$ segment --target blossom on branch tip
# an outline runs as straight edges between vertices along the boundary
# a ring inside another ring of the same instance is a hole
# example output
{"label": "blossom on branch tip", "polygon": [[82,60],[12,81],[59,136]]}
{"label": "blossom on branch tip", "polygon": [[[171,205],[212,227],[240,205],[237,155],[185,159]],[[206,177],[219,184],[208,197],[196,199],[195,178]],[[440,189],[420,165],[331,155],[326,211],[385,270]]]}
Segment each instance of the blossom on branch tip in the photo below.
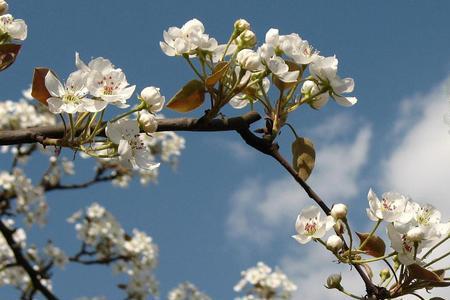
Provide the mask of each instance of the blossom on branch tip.
{"label": "blossom on branch tip", "polygon": [[335,223],[333,217],[324,215],[318,207],[314,206],[309,206],[301,211],[297,218],[295,225],[297,235],[291,236],[301,244],[305,244],[312,240],[321,238],[325,235],[327,231],[331,229]]}
{"label": "blossom on branch tip", "polygon": [[357,97],[346,97],[341,94],[353,92],[354,86],[354,80],[351,78],[347,78],[341,79],[337,74],[338,61],[335,56],[325,57],[320,56],[312,62],[309,66],[310,71],[311,75],[319,81],[319,87],[321,88],[325,87],[330,89],[330,94],[333,99],[339,104],[347,107],[352,106],[357,103]]}
{"label": "blossom on branch tip", "polygon": [[162,50],[166,55],[170,56],[191,55],[195,55],[195,51],[198,49],[210,52],[214,52],[218,45],[215,39],[204,33],[205,29],[203,24],[198,19],[192,19],[184,24],[181,28],[175,27],[171,27],[166,31],[163,32],[164,42],[160,42],[160,46]]}

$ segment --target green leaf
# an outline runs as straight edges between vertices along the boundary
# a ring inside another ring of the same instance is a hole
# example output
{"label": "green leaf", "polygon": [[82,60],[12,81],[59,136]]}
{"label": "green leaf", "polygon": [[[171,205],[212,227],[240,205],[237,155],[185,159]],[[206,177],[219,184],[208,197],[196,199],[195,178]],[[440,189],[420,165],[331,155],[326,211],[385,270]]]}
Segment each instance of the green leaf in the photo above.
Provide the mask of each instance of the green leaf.
{"label": "green leaf", "polygon": [[[385,255],[386,246],[384,242],[381,238],[374,234],[373,234],[361,250],[365,251],[365,253],[374,257],[381,257]],[[356,233],[360,240],[360,245],[369,237],[369,233],[360,233],[356,232]]]}
{"label": "green leaf", "polygon": [[298,137],[292,145],[293,163],[293,168],[295,169],[302,180],[306,181],[310,175],[314,167],[315,163],[315,151],[314,146],[311,140],[307,138],[302,137]]}
{"label": "green leaf", "polygon": [[53,72],[51,73],[55,74],[53,71],[47,68],[43,68],[39,67],[34,69],[31,92],[32,97],[39,101],[40,102],[45,105],[47,105],[47,99],[51,97],[51,96],[47,89],[45,85],[45,76],[46,76],[48,72]]}
{"label": "green leaf", "polygon": [[0,46],[0,71],[3,71],[9,67],[15,62],[17,55],[18,55],[21,48],[21,45],[13,44],[3,44],[1,45]]}
{"label": "green leaf", "polygon": [[180,90],[176,94],[169,102],[167,105],[167,107],[175,111],[180,112],[188,112],[193,110],[197,108],[203,104],[205,96],[205,91],[203,82],[196,80],[191,80]]}
{"label": "green leaf", "polygon": [[205,81],[205,85],[209,88],[214,86],[218,81],[220,81],[224,74],[228,69],[229,63],[227,62],[219,62],[215,67],[212,73],[209,77],[207,77]]}

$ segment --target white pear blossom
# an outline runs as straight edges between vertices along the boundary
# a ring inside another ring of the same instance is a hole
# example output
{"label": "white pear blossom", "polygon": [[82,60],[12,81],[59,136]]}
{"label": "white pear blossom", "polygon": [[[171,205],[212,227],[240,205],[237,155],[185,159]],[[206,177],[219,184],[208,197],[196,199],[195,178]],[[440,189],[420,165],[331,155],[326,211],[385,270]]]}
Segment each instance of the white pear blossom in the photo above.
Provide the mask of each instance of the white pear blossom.
{"label": "white pear blossom", "polygon": [[387,222],[392,222],[407,223],[412,217],[412,215],[407,208],[408,199],[403,195],[399,193],[393,192],[384,193],[380,201],[376,195],[371,188],[368,193],[368,200],[370,208],[367,209],[367,213],[370,220],[374,221],[383,220]]}
{"label": "white pear blossom", "polygon": [[64,86],[59,79],[50,71],[47,74],[45,78],[45,85],[51,97],[47,99],[48,107],[52,113],[57,114],[64,112],[71,114],[78,112],[85,112],[84,102],[88,99],[85,98],[88,92],[85,83],[85,79],[81,72],[76,71],[70,74]]}
{"label": "white pear blossom", "polygon": [[205,29],[203,24],[198,19],[192,19],[184,24],[181,28],[175,27],[170,27],[168,30],[163,32],[164,42],[160,42],[160,47],[165,54],[169,56],[177,56],[186,54],[189,55],[195,55],[195,51],[198,49],[210,52],[214,52],[218,46],[217,42],[214,38],[210,38],[209,35],[205,34]]}
{"label": "white pear blossom", "polygon": [[83,212],[76,212],[74,216],[70,218],[70,222],[76,222],[75,226],[78,238],[84,242],[90,249],[94,250],[95,256],[89,255],[90,258],[95,257],[99,259],[105,259],[119,257],[123,257],[127,259],[114,260],[112,266],[115,273],[122,273],[129,276],[128,282],[123,285],[123,289],[127,294],[129,299],[145,299],[150,295],[157,295],[158,285],[153,275],[153,271],[157,264],[158,248],[153,242],[151,237],[141,231],[134,229],[132,236],[127,236],[124,230],[111,213],[97,203],[94,203]]}
{"label": "white pear blossom", "polygon": [[152,86],[144,88],[141,92],[140,97],[140,98],[146,103],[148,111],[152,113],[156,113],[162,110],[164,106],[165,101],[165,97],[161,95],[160,90],[161,89]]}
{"label": "white pear blossom", "polygon": [[236,298],[236,300],[255,299],[268,299],[269,295],[273,299],[289,299],[293,291],[297,290],[297,287],[281,270],[277,268],[273,270],[264,263],[259,261],[256,266],[241,272],[241,279],[234,287],[234,291],[239,293],[244,291],[247,286],[246,296]]}
{"label": "white pear blossom", "polygon": [[263,64],[262,63],[260,55],[254,51],[250,49],[243,49],[237,54],[236,59],[237,63],[243,68],[241,69],[247,70],[252,72],[256,72],[263,71],[265,68]]}
{"label": "white pear blossom", "polygon": [[170,291],[167,298],[169,300],[212,300],[209,296],[202,292],[198,290],[198,288],[193,284],[189,282],[185,282],[180,284],[175,288]]}
{"label": "white pear blossom", "polygon": [[136,87],[135,85],[130,86],[123,71],[119,68],[115,68],[111,61],[102,57],[98,57],[92,60],[86,65],[80,57],[78,52],[76,52],[75,59],[75,64],[85,80],[86,87],[94,98],[85,99],[85,103],[84,105],[87,111],[92,112],[97,112],[103,110],[108,104],[112,104],[121,108],[125,108],[129,106],[126,102],[132,95]]}
{"label": "white pear blossom", "polygon": [[298,235],[291,236],[301,244],[305,244],[314,239],[318,239],[323,237],[329,229],[331,229],[335,223],[335,222],[332,216],[327,216],[316,206],[309,206],[301,211],[297,218],[295,226]]}
{"label": "white pear blossom", "polygon": [[320,88],[330,88],[332,98],[340,105],[349,107],[357,103],[357,97],[346,97],[341,94],[353,92],[354,86],[354,80],[351,78],[347,78],[341,79],[337,74],[338,61],[335,56],[325,57],[320,56],[312,62],[309,66],[310,72],[312,76],[319,80],[320,84],[319,85]]}
{"label": "white pear blossom", "polygon": [[24,41],[27,37],[27,26],[24,20],[20,19],[14,19],[14,17],[10,14],[6,14],[4,15],[0,15],[0,35],[7,33],[6,34],[12,39]]}
{"label": "white pear blossom", "polygon": [[107,137],[114,143],[118,145],[118,152],[122,161],[131,168],[134,164],[141,168],[150,170],[159,167],[160,163],[154,163],[152,156],[148,149],[143,143],[139,129],[138,122],[135,120],[129,120],[121,119],[116,122],[108,123],[106,130]]}
{"label": "white pear blossom", "polygon": [[387,225],[387,230],[388,236],[391,242],[391,247],[398,253],[398,257],[400,262],[405,265],[409,265],[415,263],[422,264],[419,257],[422,253],[423,249],[428,247],[432,244],[432,240],[427,240],[426,237],[429,234],[426,232],[428,229],[416,227],[408,234],[398,232],[392,223]]}
{"label": "white pear blossom", "polygon": [[309,64],[315,61],[319,56],[319,52],[310,45],[308,41],[304,40],[296,33],[292,33],[292,34],[280,36],[278,41],[279,41],[278,48],[287,56],[292,59],[295,63],[305,65]]}

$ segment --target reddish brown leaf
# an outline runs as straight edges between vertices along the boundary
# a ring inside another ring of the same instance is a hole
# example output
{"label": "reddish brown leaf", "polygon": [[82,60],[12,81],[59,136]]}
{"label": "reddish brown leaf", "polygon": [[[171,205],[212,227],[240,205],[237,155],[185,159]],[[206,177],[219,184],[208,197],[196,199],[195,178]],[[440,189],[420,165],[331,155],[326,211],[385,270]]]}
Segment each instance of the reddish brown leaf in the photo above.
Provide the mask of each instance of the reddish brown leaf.
{"label": "reddish brown leaf", "polygon": [[18,55],[21,48],[21,45],[11,44],[2,44],[4,45],[0,45],[0,71],[2,71],[6,69],[12,65],[15,61],[17,56]]}
{"label": "reddish brown leaf", "polygon": [[193,110],[197,108],[203,104],[205,96],[204,85],[201,81],[195,80],[191,80],[180,90],[176,94],[169,102],[167,105],[167,107],[178,112],[188,112]]}
{"label": "reddish brown leaf", "polygon": [[[366,254],[376,257],[381,257],[385,255],[386,246],[384,242],[381,238],[374,234],[370,238],[365,244],[363,248],[361,250],[365,251]],[[369,234],[370,233],[360,233],[356,232],[360,240],[360,245],[368,238]]]}
{"label": "reddish brown leaf", "polygon": [[31,93],[32,97],[39,101],[40,102],[45,105],[47,105],[47,99],[51,96],[47,89],[45,85],[45,76],[46,76],[48,72],[52,72],[50,69],[46,68],[35,68],[34,70],[32,84],[32,89]]}
{"label": "reddish brown leaf", "polygon": [[434,282],[442,282],[442,280],[440,276],[434,272],[430,270],[428,270],[416,264],[412,264],[407,267],[409,272],[409,276],[415,279]]}

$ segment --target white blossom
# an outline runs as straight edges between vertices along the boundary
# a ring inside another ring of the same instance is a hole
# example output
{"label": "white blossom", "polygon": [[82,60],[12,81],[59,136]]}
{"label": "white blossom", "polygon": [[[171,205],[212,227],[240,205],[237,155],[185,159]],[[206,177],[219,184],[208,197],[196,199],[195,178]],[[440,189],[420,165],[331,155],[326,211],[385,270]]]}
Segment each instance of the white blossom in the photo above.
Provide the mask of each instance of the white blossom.
{"label": "white blossom", "polygon": [[109,104],[117,106],[120,108],[125,108],[129,106],[126,102],[132,95],[135,90],[136,86],[130,86],[123,71],[119,68],[115,68],[111,61],[102,57],[98,57],[92,60],[86,65],[81,59],[78,53],[76,53],[75,64],[85,80],[88,91],[95,99],[90,98],[85,100],[85,107],[88,112],[97,112],[102,110]]}
{"label": "white blossom", "polygon": [[50,71],[45,77],[45,85],[51,97],[47,99],[48,107],[52,113],[57,114],[64,112],[71,114],[78,112],[85,112],[84,102],[88,100],[85,97],[88,93],[85,83],[85,79],[82,73],[77,71],[70,74],[64,86],[59,79]]}
{"label": "white blossom", "polygon": [[332,98],[339,104],[343,106],[352,106],[357,103],[357,97],[346,97],[341,94],[353,92],[354,86],[354,80],[351,78],[347,78],[341,79],[337,74],[338,61],[335,56],[325,57],[320,56],[312,62],[309,66],[310,71],[311,75],[319,81],[319,88],[330,88]]}
{"label": "white blossom", "polygon": [[297,218],[295,225],[297,235],[291,236],[301,244],[305,244],[313,239],[318,239],[323,237],[329,229],[331,229],[335,223],[335,222],[332,216],[327,216],[323,214],[318,207],[314,206],[309,206],[301,211]]}
{"label": "white blossom", "polygon": [[108,123],[106,130],[107,137],[114,143],[118,145],[118,152],[122,161],[130,167],[134,164],[139,167],[145,169],[154,169],[159,167],[159,163],[154,163],[151,157],[151,154],[145,146],[142,140],[139,130],[138,122],[135,120],[128,120],[122,119],[112,123]]}
{"label": "white blossom", "polygon": [[164,42],[160,42],[160,47],[165,54],[169,56],[176,56],[185,54],[190,55],[195,55],[195,51],[198,49],[210,52],[214,52],[218,46],[217,42],[214,38],[210,38],[209,35],[205,34],[205,29],[203,24],[198,19],[192,19],[184,24],[181,28],[175,27],[171,27],[166,31],[163,32]]}
{"label": "white blossom", "polygon": [[406,197],[400,193],[392,192],[384,193],[380,201],[376,195],[371,188],[368,193],[368,200],[370,208],[367,209],[367,213],[370,220],[374,221],[383,220],[387,222],[394,222],[407,223],[411,219],[412,215],[407,209],[407,205],[408,201]]}
{"label": "white blossom", "polygon": [[4,15],[0,15],[0,35],[6,33],[10,38],[23,41],[27,38],[27,26],[24,20],[18,19],[14,19],[14,17],[10,14],[6,14]]}
{"label": "white blossom", "polygon": [[177,288],[172,289],[168,294],[167,300],[211,300],[211,298],[203,292],[199,291],[197,287],[193,284],[189,282],[185,282],[180,284],[176,287]]}
{"label": "white blossom", "polygon": [[273,270],[262,262],[258,262],[256,266],[241,272],[241,279],[234,287],[234,292],[244,292],[247,287],[246,295],[235,300],[254,299],[266,299],[270,295],[271,299],[289,299],[293,291],[297,290],[297,286],[291,281],[288,278],[281,270],[277,268]]}

